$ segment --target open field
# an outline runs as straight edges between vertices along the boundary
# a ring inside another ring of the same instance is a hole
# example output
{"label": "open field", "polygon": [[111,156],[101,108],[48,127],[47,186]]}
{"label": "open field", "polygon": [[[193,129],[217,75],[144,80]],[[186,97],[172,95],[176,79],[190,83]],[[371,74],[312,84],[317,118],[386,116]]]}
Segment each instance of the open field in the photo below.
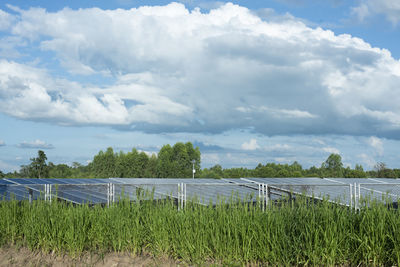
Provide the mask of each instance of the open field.
{"label": "open field", "polygon": [[197,205],[188,202],[184,210],[178,211],[174,202],[166,200],[157,202],[146,201],[147,196],[142,196],[142,201],[136,202],[122,201],[109,207],[82,205],[73,205],[55,201],[51,202],[35,201],[31,204],[27,202],[7,201],[0,201],[0,243],[3,247],[14,246],[26,247],[34,251],[50,252],[59,255],[67,254],[74,259],[92,253],[99,255],[113,253],[129,253],[132,257],[145,254],[155,258],[168,257],[180,262],[191,264],[219,263],[224,265],[241,264],[306,265],[400,265],[400,214],[398,210],[389,208],[380,203],[370,202],[369,207],[356,212],[348,208],[336,205],[327,201],[312,203],[298,199],[296,203],[283,201],[280,205],[271,205],[264,211],[256,205],[231,200],[230,205],[205,206]]}

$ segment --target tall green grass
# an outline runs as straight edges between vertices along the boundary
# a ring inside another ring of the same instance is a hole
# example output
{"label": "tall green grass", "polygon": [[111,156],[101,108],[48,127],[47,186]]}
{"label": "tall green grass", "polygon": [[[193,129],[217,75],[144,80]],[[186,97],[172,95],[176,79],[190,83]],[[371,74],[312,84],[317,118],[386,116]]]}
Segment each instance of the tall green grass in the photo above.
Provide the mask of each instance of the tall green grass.
{"label": "tall green grass", "polygon": [[178,211],[174,201],[147,201],[145,196],[140,201],[134,202],[123,200],[109,207],[84,205],[77,206],[55,201],[51,202],[35,201],[31,204],[27,202],[9,201],[0,201],[0,245],[14,244],[28,247],[34,250],[51,251],[70,254],[76,256],[86,251],[95,251],[102,254],[111,251],[127,251],[135,254],[148,253],[158,256],[168,256],[195,264],[214,262],[223,264],[246,263],[284,265],[400,265],[400,214],[398,210],[390,208],[380,203],[371,201],[366,208],[356,212],[347,208],[325,201],[317,203],[299,199],[295,202],[283,202],[279,205],[271,205],[264,211],[257,205],[252,205],[232,199],[229,205],[221,203],[214,207],[197,205],[193,202],[188,202],[184,210]]}

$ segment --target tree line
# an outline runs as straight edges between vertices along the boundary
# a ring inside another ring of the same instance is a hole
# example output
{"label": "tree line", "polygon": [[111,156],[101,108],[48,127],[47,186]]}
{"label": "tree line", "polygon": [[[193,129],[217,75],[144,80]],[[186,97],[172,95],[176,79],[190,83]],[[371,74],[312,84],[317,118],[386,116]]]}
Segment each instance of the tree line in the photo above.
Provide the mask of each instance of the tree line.
{"label": "tree line", "polygon": [[191,178],[194,166],[196,178],[223,178],[258,177],[333,177],[356,178],[376,177],[395,178],[400,178],[400,169],[393,169],[387,168],[386,164],[381,162],[377,164],[373,170],[365,171],[361,164],[356,164],[355,168],[343,167],[341,155],[332,153],[319,167],[313,166],[307,169],[303,168],[296,160],[293,164],[259,163],[254,169],[244,168],[223,168],[218,164],[212,167],[201,169],[201,154],[199,148],[194,146],[189,142],[185,143],[179,142],[172,146],[168,144],[163,146],[157,154],[148,154],[134,148],[128,152],[115,152],[111,147],[98,153],[89,164],[85,165],[75,162],[71,166],[66,164],[55,164],[51,162],[47,163],[47,157],[44,151],[39,150],[37,156],[30,159],[30,164],[21,166],[20,170],[10,173],[4,173],[0,171],[0,177],[19,178],[108,178],[112,177],[125,178],[131,177],[136,178]]}

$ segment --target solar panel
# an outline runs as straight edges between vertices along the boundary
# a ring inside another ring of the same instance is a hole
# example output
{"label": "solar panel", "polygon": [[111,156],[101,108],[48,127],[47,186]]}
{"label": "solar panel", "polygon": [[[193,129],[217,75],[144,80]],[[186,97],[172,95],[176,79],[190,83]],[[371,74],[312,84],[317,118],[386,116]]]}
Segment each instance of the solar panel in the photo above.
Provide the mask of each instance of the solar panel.
{"label": "solar panel", "polygon": [[306,185],[313,184],[336,184],[335,182],[320,178],[313,178],[309,177],[311,178],[241,178],[241,180],[251,182],[261,183],[268,184],[283,184],[290,185],[288,184],[296,185],[308,184]]}
{"label": "solar panel", "polygon": [[374,182],[387,183],[391,184],[389,183],[400,183],[400,179],[390,178],[367,178],[369,182]]}
{"label": "solar panel", "polygon": [[322,179],[327,180],[341,184],[351,184],[358,183],[369,182],[367,178],[324,178]]}
{"label": "solar panel", "polygon": [[215,179],[199,178],[201,179],[195,178],[197,179],[181,178],[109,178],[110,182],[114,182],[126,184],[148,184],[146,185],[155,184],[175,184],[184,183],[188,184],[213,183],[228,183],[222,179]]}
{"label": "solar panel", "polygon": [[4,179],[0,179],[0,185],[4,185],[13,184],[13,183]]}
{"label": "solar panel", "polygon": [[339,183],[330,179],[314,178],[241,178],[241,180],[255,183],[268,185],[271,195],[274,199],[296,195],[305,195],[309,197],[320,199],[329,199],[333,201],[337,201],[345,205],[350,205],[351,199],[351,195],[350,186],[344,183]]}
{"label": "solar panel", "polygon": [[39,179],[27,178],[12,178],[6,179],[14,184],[20,184],[18,185],[27,184],[41,184],[41,181]]}
{"label": "solar panel", "polygon": [[[400,183],[398,179],[376,178],[255,178],[192,179],[172,178],[165,179],[157,178],[121,178],[99,179],[63,179],[59,178],[51,179],[15,178],[11,179],[0,179],[0,198],[8,200],[13,198],[19,200],[29,199],[30,195],[34,199],[44,198],[46,184],[51,185],[51,194],[55,197],[74,203],[107,203],[110,199],[110,188],[109,184],[113,184],[114,200],[127,197],[132,200],[137,200],[138,194],[153,193],[153,199],[164,199],[170,197],[181,200],[184,196],[187,200],[194,198],[201,204],[215,204],[223,198],[228,201],[232,198],[246,199],[246,201],[256,201],[260,193],[261,184],[268,185],[270,194],[268,198],[273,200],[289,196],[303,195],[320,199],[325,198],[336,200],[340,199],[340,203],[347,205],[352,205],[351,199],[356,194],[360,194],[362,198],[372,195],[375,199],[381,199],[386,195],[397,199],[400,195]],[[184,190],[179,184],[185,184]],[[360,188],[354,187],[355,182]]]}

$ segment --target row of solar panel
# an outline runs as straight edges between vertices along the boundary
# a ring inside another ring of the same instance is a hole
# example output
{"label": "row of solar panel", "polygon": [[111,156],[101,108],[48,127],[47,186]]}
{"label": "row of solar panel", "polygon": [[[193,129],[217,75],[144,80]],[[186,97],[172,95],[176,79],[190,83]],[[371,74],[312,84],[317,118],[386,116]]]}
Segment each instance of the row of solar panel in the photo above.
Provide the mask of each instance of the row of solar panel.
{"label": "row of solar panel", "polygon": [[231,178],[215,179],[203,178],[199,179],[165,178],[114,178],[90,179],[86,178],[82,179],[60,178],[42,178],[38,179],[30,178],[4,178],[0,180],[0,184],[6,185],[9,184],[99,184],[112,183],[135,184],[174,184],[181,183],[194,184],[217,183],[225,183],[229,182],[236,183],[248,183],[245,181],[257,182],[269,184],[333,184],[342,183],[346,184],[361,183],[399,183],[400,179],[382,178]]}
{"label": "row of solar panel", "polygon": [[343,204],[350,205],[353,193],[350,185],[363,183],[359,193],[363,196],[373,193],[380,198],[384,193],[394,197],[400,196],[400,184],[397,179],[374,178],[357,178],[353,179],[341,178],[252,178],[230,179],[169,179],[147,178],[121,178],[99,179],[36,179],[20,178],[18,179],[0,179],[0,194],[5,199],[15,198],[19,200],[31,198],[35,199],[44,197],[45,192],[44,184],[51,184],[52,194],[60,198],[75,203],[89,202],[94,203],[106,203],[109,199],[109,184],[115,184],[114,200],[123,197],[128,197],[134,200],[137,196],[139,188],[154,192],[154,198],[164,198],[168,196],[178,198],[181,193],[178,185],[182,183],[186,185],[184,193],[187,199],[195,197],[201,202],[206,204],[210,201],[215,204],[218,200],[218,196],[230,197],[236,194],[240,198],[254,201],[260,193],[259,184],[269,184],[270,199],[277,199],[290,193],[305,194],[318,198],[340,199]]}

